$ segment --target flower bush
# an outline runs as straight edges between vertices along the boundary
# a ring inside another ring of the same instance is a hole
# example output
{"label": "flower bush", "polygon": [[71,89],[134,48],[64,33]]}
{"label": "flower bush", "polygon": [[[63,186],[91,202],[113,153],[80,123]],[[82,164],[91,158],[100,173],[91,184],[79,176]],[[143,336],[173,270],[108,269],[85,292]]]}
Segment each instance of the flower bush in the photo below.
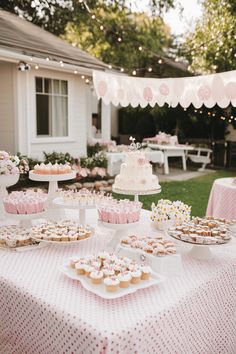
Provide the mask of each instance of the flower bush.
{"label": "flower bush", "polygon": [[0,175],[12,175],[19,174],[19,170],[17,166],[19,163],[19,158],[16,156],[9,155],[6,151],[0,151]]}

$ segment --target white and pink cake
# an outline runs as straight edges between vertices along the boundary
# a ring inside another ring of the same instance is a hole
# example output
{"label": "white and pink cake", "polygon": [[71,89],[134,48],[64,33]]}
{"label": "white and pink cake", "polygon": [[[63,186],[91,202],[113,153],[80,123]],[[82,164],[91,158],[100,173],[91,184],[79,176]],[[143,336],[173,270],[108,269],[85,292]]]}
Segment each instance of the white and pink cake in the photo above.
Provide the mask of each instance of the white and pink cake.
{"label": "white and pink cake", "polygon": [[35,164],[33,172],[36,174],[48,174],[52,175],[59,174],[64,174],[71,173],[72,171],[72,169],[70,165],[66,164],[52,164],[50,163],[46,164],[43,163],[39,164]]}
{"label": "white and pink cake", "polygon": [[159,184],[158,177],[152,173],[152,166],[149,161],[145,157],[145,153],[139,150],[135,150],[126,154],[125,162],[121,164],[120,174],[116,175],[115,181],[112,188],[118,192],[121,191],[138,191],[136,192],[145,191],[151,191],[155,192],[161,189]]}
{"label": "white and pink cake", "polygon": [[3,200],[4,207],[6,212],[8,213],[15,214],[32,214],[44,212],[47,198],[47,194],[42,192],[35,192],[30,190],[25,192],[23,191],[15,191],[6,196]]}
{"label": "white and pink cake", "polygon": [[124,200],[120,200],[110,199],[110,200],[100,203],[97,207],[98,212],[100,221],[113,224],[125,224],[137,222],[139,221],[141,208],[142,207],[142,203],[134,201]]}

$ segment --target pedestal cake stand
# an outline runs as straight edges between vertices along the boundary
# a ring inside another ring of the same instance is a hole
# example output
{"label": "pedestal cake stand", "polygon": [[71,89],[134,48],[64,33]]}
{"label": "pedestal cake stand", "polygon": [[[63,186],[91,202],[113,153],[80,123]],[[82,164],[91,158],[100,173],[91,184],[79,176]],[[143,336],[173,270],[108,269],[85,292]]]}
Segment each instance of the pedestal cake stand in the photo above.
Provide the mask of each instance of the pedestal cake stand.
{"label": "pedestal cake stand", "polygon": [[81,205],[77,204],[77,205],[64,202],[62,197],[58,197],[53,200],[53,204],[54,204],[59,207],[65,209],[71,209],[78,210],[79,212],[79,222],[81,225],[85,225],[86,223],[86,210],[89,209],[96,209],[96,206],[94,205]]}
{"label": "pedestal cake stand", "polygon": [[126,236],[127,232],[133,228],[135,228],[139,225],[139,221],[137,222],[122,224],[114,224],[106,222],[98,221],[98,226],[104,227],[107,229],[111,229],[115,231],[115,232],[111,240],[108,244],[107,246],[112,249],[115,250],[121,239],[122,238]]}
{"label": "pedestal cake stand", "polygon": [[32,227],[32,220],[35,219],[45,219],[45,217],[47,213],[48,212],[44,211],[40,213],[28,214],[14,214],[5,212],[5,216],[10,219],[17,221],[19,221],[20,226],[21,226],[27,229]]}
{"label": "pedestal cake stand", "polygon": [[161,187],[158,189],[151,190],[145,191],[141,190],[137,191],[132,190],[121,190],[116,188],[112,188],[112,191],[115,193],[125,195],[134,195],[134,201],[139,201],[139,196],[146,195],[152,195],[159,194],[161,191]]}
{"label": "pedestal cake stand", "polygon": [[58,188],[58,181],[63,181],[70,180],[76,178],[76,172],[74,171],[70,173],[62,174],[53,174],[55,175],[49,174],[37,174],[32,171],[30,171],[29,174],[29,178],[34,181],[45,182],[49,182],[48,195],[48,201],[51,202],[56,196]]}

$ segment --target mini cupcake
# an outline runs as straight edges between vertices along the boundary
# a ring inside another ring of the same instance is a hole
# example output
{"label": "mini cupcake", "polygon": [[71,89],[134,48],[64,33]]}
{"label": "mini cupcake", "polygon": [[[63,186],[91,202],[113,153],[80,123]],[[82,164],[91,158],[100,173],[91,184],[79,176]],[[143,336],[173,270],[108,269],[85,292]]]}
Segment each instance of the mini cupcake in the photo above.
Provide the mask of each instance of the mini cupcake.
{"label": "mini cupcake", "polygon": [[92,283],[95,284],[100,284],[102,282],[103,276],[103,272],[98,270],[94,270],[96,271],[92,271],[90,274],[90,278]]}
{"label": "mini cupcake", "polygon": [[111,268],[103,268],[103,270],[104,278],[114,276],[115,274],[115,273],[114,269],[110,267]]}
{"label": "mini cupcake", "polygon": [[132,284],[136,284],[140,282],[142,273],[141,272],[138,268],[137,270],[132,271],[131,274],[132,277],[131,282]]}
{"label": "mini cupcake", "polygon": [[76,271],[77,274],[80,275],[84,275],[85,273],[85,264],[81,263],[82,262],[77,262],[74,267]]}
{"label": "mini cupcake", "polygon": [[121,273],[118,275],[118,278],[120,282],[119,286],[122,288],[127,288],[129,285],[132,278],[131,273],[128,271]]}
{"label": "mini cupcake", "polygon": [[148,280],[150,279],[151,269],[149,266],[141,266],[141,279],[144,280]]}
{"label": "mini cupcake", "polygon": [[108,277],[104,279],[104,283],[106,287],[106,291],[110,292],[114,292],[118,290],[120,282],[118,278],[115,276],[111,276],[113,277]]}
{"label": "mini cupcake", "polygon": [[75,268],[75,264],[79,262],[79,258],[77,257],[72,257],[71,259],[70,257],[69,266],[74,269]]}

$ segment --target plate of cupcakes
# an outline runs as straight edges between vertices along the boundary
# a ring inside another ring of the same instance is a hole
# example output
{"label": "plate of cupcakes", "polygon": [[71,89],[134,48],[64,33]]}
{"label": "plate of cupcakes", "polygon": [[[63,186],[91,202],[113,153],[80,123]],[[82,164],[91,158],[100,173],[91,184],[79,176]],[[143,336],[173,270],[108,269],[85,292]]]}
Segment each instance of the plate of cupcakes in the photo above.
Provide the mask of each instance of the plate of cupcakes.
{"label": "plate of cupcakes", "polygon": [[147,288],[160,283],[164,280],[163,276],[156,273],[146,264],[140,264],[133,260],[127,257],[121,257],[113,253],[110,253],[103,251],[95,255],[89,255],[85,257],[72,257],[68,263],[63,265],[59,268],[61,272],[71,279],[80,281],[80,282],[85,289],[105,299],[114,299],[136,292],[137,290]]}

